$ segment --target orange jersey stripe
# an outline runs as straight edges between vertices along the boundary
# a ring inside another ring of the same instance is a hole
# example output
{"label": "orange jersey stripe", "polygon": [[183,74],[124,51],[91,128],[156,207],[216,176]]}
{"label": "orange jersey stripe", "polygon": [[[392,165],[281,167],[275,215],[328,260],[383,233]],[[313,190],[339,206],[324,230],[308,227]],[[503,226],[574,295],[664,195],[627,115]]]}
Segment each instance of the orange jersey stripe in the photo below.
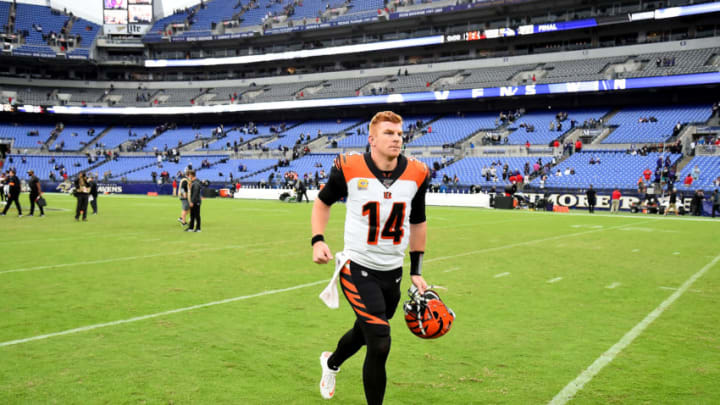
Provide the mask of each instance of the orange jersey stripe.
{"label": "orange jersey stripe", "polygon": [[365,162],[363,154],[347,154],[340,156],[339,162],[346,181],[347,182],[355,178],[373,178],[375,177],[370,170]]}
{"label": "orange jersey stripe", "polygon": [[404,180],[410,180],[415,182],[419,188],[428,176],[429,170],[427,166],[422,162],[413,158],[408,158],[408,164],[406,169],[401,175],[399,179]]}

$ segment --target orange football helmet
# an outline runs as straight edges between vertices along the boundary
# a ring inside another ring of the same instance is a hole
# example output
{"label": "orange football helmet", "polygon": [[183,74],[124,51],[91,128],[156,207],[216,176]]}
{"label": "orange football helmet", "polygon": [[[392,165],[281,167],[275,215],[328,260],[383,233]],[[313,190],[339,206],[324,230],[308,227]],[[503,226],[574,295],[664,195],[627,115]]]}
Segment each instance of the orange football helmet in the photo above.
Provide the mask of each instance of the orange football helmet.
{"label": "orange football helmet", "polygon": [[412,333],[421,338],[426,339],[435,339],[448,333],[455,319],[455,313],[448,307],[443,302],[435,291],[431,289],[426,290],[421,296],[413,285],[408,292],[411,299],[404,302],[403,306],[406,324]]}

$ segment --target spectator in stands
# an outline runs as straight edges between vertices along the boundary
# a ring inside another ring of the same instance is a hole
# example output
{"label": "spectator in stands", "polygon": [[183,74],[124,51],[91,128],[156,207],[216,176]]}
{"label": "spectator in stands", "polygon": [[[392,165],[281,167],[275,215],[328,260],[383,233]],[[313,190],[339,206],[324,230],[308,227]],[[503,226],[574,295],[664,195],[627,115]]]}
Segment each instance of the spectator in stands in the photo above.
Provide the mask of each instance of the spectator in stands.
{"label": "spectator in stands", "polygon": [[712,218],[715,218],[715,213],[716,211],[720,212],[720,191],[716,188],[713,193],[711,197],[712,207]]}
{"label": "spectator in stands", "polygon": [[575,153],[577,153],[581,152],[582,148],[582,141],[578,139],[575,143]]}
{"label": "spectator in stands", "polygon": [[692,185],[693,181],[693,177],[688,172],[688,174],[684,180],[683,184],[687,186],[688,186]]}
{"label": "spectator in stands", "polygon": [[697,181],[699,178],[700,174],[700,170],[698,166],[696,165],[695,165],[691,173],[693,180],[693,181]]}
{"label": "spectator in stands", "polygon": [[596,194],[596,192],[591,184],[586,192],[587,203],[588,207],[589,213],[594,213],[594,209],[597,201]]}
{"label": "spectator in stands", "polygon": [[638,180],[637,185],[637,190],[639,194],[641,194],[645,192],[645,186],[642,175]]}
{"label": "spectator in stands", "polygon": [[621,193],[618,188],[615,188],[612,193],[611,198],[611,206],[610,213],[618,213],[619,211],[620,201],[621,197]]}
{"label": "spectator in stands", "polygon": [[650,182],[651,177],[653,173],[649,168],[646,168],[643,172],[643,176],[645,180],[645,182]]}

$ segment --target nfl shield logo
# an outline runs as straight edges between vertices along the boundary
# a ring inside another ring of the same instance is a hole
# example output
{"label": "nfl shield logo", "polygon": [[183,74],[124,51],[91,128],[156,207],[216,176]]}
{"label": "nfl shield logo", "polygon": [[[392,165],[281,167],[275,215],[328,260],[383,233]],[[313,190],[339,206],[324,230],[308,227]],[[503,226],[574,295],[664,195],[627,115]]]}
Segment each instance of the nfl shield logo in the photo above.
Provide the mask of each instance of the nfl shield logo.
{"label": "nfl shield logo", "polygon": [[357,184],[358,190],[364,190],[368,188],[368,185],[369,183],[367,179],[359,179]]}

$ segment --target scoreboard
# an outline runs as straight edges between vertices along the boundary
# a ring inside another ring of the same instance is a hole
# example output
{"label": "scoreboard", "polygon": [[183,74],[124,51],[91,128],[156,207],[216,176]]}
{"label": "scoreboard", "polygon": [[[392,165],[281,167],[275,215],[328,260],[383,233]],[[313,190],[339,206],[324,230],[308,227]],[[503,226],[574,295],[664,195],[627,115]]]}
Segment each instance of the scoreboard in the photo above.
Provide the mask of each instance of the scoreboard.
{"label": "scoreboard", "polygon": [[103,3],[103,27],[106,35],[141,35],[145,33],[150,29],[153,18],[153,0],[101,0]]}

